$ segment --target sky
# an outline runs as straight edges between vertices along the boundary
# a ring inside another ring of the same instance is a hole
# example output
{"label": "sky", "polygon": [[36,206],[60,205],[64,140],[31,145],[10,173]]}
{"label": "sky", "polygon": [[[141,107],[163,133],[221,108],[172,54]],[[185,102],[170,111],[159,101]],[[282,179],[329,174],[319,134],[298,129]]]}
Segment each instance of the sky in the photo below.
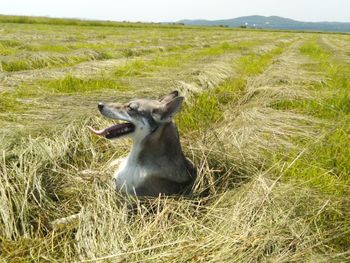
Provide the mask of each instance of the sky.
{"label": "sky", "polygon": [[350,0],[243,0],[237,1],[231,0],[0,0],[0,14],[25,15],[89,19],[123,21],[164,22],[177,21],[183,19],[207,19],[211,20],[220,19],[226,19],[250,15],[276,15],[303,21],[329,21],[350,22]]}

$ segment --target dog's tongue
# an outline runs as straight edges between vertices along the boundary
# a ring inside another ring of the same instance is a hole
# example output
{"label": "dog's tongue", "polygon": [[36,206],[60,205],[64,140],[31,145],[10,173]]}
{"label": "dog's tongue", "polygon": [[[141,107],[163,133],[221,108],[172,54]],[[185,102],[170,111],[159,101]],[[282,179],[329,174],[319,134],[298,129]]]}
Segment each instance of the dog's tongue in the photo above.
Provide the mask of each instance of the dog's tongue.
{"label": "dog's tongue", "polygon": [[105,136],[111,132],[112,131],[118,129],[116,128],[120,128],[121,124],[117,124],[112,126],[111,126],[107,128],[100,130],[96,130],[93,128],[89,126],[88,127],[90,130],[91,131],[95,134],[101,136]]}
{"label": "dog's tongue", "polygon": [[135,127],[133,124],[129,123],[122,123],[120,124],[116,124],[107,128],[100,130],[96,130],[93,128],[89,126],[88,127],[94,134],[105,137],[108,139],[116,138],[126,134],[134,131]]}

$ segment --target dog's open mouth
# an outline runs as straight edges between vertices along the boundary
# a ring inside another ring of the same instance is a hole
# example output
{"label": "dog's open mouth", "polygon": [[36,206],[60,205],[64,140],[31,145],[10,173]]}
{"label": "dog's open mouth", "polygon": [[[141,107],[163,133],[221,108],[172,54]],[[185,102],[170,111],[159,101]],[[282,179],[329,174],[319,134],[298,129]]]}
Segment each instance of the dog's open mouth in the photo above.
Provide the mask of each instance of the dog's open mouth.
{"label": "dog's open mouth", "polygon": [[129,122],[125,122],[125,123],[116,124],[107,128],[100,130],[96,130],[91,127],[88,126],[88,127],[93,133],[97,135],[102,136],[108,139],[112,139],[120,137],[127,134],[131,133],[135,131],[135,125]]}

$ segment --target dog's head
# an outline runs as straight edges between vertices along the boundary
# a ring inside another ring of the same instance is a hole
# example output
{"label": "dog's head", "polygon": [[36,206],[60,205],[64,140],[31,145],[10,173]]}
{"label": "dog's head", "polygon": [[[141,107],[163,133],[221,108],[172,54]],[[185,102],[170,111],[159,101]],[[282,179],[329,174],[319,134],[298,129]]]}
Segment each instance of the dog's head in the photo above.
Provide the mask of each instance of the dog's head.
{"label": "dog's head", "polygon": [[116,120],[123,121],[123,122],[101,130],[96,130],[90,127],[89,127],[92,132],[100,136],[102,136],[108,139],[114,139],[126,136],[129,136],[136,140],[141,140],[161,126],[167,123],[171,122],[176,113],[180,110],[184,97],[180,96],[177,91],[174,91],[158,100],[146,99],[135,99],[125,104],[113,103],[99,103],[98,108],[102,115]]}

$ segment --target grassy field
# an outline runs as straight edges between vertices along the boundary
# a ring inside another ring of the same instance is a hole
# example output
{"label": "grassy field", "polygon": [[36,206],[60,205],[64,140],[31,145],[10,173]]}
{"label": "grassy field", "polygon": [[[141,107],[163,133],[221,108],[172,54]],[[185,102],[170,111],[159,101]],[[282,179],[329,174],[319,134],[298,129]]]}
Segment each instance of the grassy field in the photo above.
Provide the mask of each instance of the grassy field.
{"label": "grassy field", "polygon": [[[0,16],[0,262],[350,262],[350,35],[237,30],[222,28],[201,28],[137,23],[133,24]],[[141,202],[116,193],[111,180],[112,169],[109,164],[115,159],[128,153],[131,141],[123,140],[112,142],[90,135],[86,126],[103,127],[110,121],[99,115],[96,105],[100,101],[125,101],[137,97],[158,97],[177,88],[186,98],[186,102],[176,121],[185,153],[196,163],[199,174],[191,197],[162,197]],[[69,219],[79,213],[79,218]]]}

